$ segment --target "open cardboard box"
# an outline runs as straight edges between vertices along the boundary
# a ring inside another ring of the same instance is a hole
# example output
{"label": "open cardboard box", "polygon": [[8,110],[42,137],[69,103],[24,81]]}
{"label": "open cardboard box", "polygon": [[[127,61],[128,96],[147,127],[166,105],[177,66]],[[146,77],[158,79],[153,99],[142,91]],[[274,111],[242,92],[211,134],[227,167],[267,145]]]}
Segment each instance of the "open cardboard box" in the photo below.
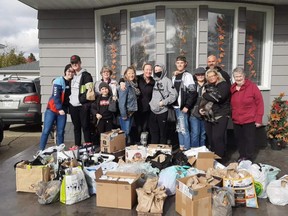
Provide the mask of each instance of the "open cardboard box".
{"label": "open cardboard box", "polygon": [[[105,180],[99,178],[104,174],[101,168],[95,172],[96,185],[96,189],[97,193],[96,196],[96,206],[106,207],[126,209],[132,209],[137,200],[136,189],[138,185],[138,181],[140,177],[140,174],[117,172],[109,171],[104,175],[115,178],[115,180]],[[118,181],[122,178],[126,178],[133,179],[133,181],[130,185],[127,181]]]}
{"label": "open cardboard box", "polygon": [[125,149],[126,143],[125,139],[125,135],[124,131],[117,129],[118,130],[113,130],[108,132],[102,133],[101,132],[100,140],[101,152],[106,153],[112,153]]}
{"label": "open cardboard box", "polygon": [[[192,176],[188,176],[183,178],[177,179],[176,186],[176,198],[175,203],[176,213],[177,211],[180,215],[191,216],[211,216],[212,214],[212,186],[221,184],[222,180],[221,178],[216,178],[205,187],[197,189],[193,189],[187,186],[186,184],[188,180]],[[203,174],[199,174],[196,176],[200,176]]]}
{"label": "open cardboard box", "polygon": [[200,170],[207,171],[209,167],[210,168],[213,168],[214,166],[214,160],[216,159],[220,159],[222,158],[212,152],[198,152],[198,154],[197,158],[193,156],[194,157],[189,157],[188,160],[189,164],[194,167]]}
{"label": "open cardboard box", "polygon": [[125,162],[130,161],[145,160],[147,156],[147,148],[145,146],[131,145],[133,146],[129,146],[125,148]]}

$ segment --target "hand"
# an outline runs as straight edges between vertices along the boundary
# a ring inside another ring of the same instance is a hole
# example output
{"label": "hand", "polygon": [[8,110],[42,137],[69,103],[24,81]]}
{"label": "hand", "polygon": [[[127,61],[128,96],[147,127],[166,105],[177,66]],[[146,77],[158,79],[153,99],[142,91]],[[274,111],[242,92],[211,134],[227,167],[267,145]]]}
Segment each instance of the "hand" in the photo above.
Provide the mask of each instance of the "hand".
{"label": "hand", "polygon": [[160,101],[159,104],[160,107],[164,106],[164,102],[162,101]]}
{"label": "hand", "polygon": [[180,72],[176,70],[176,72],[175,70],[172,74],[175,76],[179,74]]}
{"label": "hand", "polygon": [[97,113],[96,116],[97,119],[101,119],[102,117],[102,115]]}
{"label": "hand", "polygon": [[120,82],[120,88],[122,91],[126,90],[126,86],[125,82]]}
{"label": "hand", "polygon": [[127,120],[127,115],[126,117],[122,117],[122,118],[124,121]]}
{"label": "hand", "polygon": [[204,113],[206,112],[202,109],[199,109],[199,113],[202,115],[206,114]]}
{"label": "hand", "polygon": [[59,110],[59,115],[65,115],[65,114],[64,110]]}
{"label": "hand", "polygon": [[260,123],[255,123],[256,128],[260,127],[261,126],[263,125]]}
{"label": "hand", "polygon": [[182,110],[183,113],[187,113],[188,112],[188,108],[184,107]]}

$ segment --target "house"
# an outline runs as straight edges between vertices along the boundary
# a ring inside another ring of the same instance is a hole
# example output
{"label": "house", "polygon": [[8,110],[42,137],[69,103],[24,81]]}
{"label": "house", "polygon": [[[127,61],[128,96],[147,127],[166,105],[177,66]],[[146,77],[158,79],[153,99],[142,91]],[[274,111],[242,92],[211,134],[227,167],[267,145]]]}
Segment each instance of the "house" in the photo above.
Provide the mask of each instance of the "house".
{"label": "house", "polygon": [[[21,2],[37,10],[38,14],[39,43],[40,53],[40,68],[42,100],[42,104],[47,103],[51,88],[50,83],[53,78],[62,74],[63,67],[69,62],[69,57],[74,54],[81,56],[82,60],[82,66],[92,74],[95,80],[99,78],[100,68],[104,65],[108,65],[114,69],[116,77],[120,79],[123,69],[132,64],[140,71],[143,62],[161,62],[166,64],[170,75],[174,69],[174,63],[175,57],[181,54],[186,56],[189,62],[188,67],[190,71],[199,66],[206,66],[207,55],[214,54],[219,57],[219,63],[225,70],[231,74],[232,69],[237,66],[242,66],[252,79],[262,91],[265,102],[265,113],[268,113],[269,107],[273,98],[281,92],[287,91],[288,79],[288,0],[269,0],[189,1],[125,0],[106,1],[94,0],[83,0],[79,1],[73,0],[18,0]],[[41,107],[44,112],[45,105]]]}

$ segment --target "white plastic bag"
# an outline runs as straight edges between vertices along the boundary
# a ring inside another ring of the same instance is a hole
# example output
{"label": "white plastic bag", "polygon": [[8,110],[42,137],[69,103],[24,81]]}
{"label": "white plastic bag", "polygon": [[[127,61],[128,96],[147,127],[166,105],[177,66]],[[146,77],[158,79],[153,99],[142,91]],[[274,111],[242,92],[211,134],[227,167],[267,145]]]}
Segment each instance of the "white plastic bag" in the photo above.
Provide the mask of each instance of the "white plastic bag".
{"label": "white plastic bag", "polygon": [[271,181],[267,187],[267,194],[269,199],[272,204],[277,205],[284,206],[288,204],[288,175],[285,175],[278,180]]}

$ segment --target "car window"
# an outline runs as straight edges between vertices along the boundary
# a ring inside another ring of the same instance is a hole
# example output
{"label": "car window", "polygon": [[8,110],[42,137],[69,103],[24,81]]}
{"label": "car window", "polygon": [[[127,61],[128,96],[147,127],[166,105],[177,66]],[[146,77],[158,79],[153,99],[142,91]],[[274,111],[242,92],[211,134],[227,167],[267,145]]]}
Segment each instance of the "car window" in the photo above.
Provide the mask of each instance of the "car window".
{"label": "car window", "polygon": [[24,94],[36,92],[35,85],[33,83],[15,82],[1,82],[0,85],[0,94]]}

